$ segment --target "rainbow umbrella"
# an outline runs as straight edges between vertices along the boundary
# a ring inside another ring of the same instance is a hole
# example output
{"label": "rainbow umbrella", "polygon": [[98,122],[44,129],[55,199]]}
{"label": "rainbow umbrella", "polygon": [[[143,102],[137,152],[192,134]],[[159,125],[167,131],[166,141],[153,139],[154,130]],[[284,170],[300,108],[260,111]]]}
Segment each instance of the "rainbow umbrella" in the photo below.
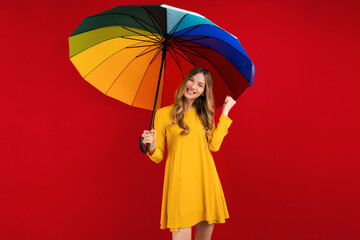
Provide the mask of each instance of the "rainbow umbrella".
{"label": "rainbow umbrella", "polygon": [[[175,90],[189,70],[197,66],[203,67],[211,72],[213,79],[215,106],[220,108],[227,94],[236,100],[246,88],[252,85],[254,74],[254,65],[244,50],[236,37],[222,29],[204,17],[196,13],[162,4],[163,5],[128,5],[115,7],[109,10],[83,19],[82,21],[69,38],[70,59],[84,79],[105,94],[132,106],[153,110],[150,129],[152,129],[155,111],[159,108],[173,103]],[[141,151],[145,153],[149,150],[149,143],[144,151],[141,137],[139,143]]]}

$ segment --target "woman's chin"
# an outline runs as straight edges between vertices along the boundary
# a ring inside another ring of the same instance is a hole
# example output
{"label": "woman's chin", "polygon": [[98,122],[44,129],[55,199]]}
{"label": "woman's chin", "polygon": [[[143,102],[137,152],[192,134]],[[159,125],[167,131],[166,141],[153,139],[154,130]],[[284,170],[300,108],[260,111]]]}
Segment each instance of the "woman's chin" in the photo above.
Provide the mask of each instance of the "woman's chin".
{"label": "woman's chin", "polygon": [[192,100],[193,99],[192,96],[190,96],[186,94],[184,94],[184,96],[186,99],[187,100]]}

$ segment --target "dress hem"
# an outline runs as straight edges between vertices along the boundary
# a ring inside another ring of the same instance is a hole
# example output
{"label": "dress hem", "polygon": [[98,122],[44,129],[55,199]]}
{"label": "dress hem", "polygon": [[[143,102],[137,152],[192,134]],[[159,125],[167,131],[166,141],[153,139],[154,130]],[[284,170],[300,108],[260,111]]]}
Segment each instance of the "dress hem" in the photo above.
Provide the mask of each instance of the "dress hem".
{"label": "dress hem", "polygon": [[178,227],[166,226],[168,227],[161,226],[160,229],[170,229],[170,232],[178,232],[178,229],[181,228],[187,228],[192,227],[203,221],[207,221],[209,225],[210,224],[217,223],[217,224],[221,223],[225,223],[226,221],[224,220],[229,219],[229,217],[225,217],[225,218],[220,220],[216,219],[212,220],[208,220],[204,219],[196,221],[197,222],[189,225],[191,226],[184,226]]}

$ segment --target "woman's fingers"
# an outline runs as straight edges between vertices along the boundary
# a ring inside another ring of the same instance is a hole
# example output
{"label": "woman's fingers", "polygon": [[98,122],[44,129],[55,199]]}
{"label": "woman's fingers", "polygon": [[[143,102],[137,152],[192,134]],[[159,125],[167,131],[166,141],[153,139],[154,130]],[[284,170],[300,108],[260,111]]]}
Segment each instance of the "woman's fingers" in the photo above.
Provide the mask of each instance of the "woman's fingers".
{"label": "woman's fingers", "polygon": [[146,143],[153,143],[153,139],[149,137],[145,137],[143,140],[144,145]]}
{"label": "woman's fingers", "polygon": [[148,140],[154,140],[154,137],[151,135],[146,135],[142,137],[145,139]]}
{"label": "woman's fingers", "polygon": [[149,143],[153,145],[155,142],[156,136],[156,132],[153,128],[152,130],[148,131],[150,130],[144,130],[142,135],[143,139],[143,144]]}
{"label": "woman's fingers", "polygon": [[150,136],[154,136],[152,137],[156,138],[156,131],[154,130],[150,130],[152,131],[145,130],[142,135],[142,137]]}
{"label": "woman's fingers", "polygon": [[156,132],[153,128],[152,130],[148,131],[150,130],[145,130],[144,129],[143,134],[150,134],[151,133],[156,134]]}
{"label": "woman's fingers", "polygon": [[231,106],[235,104],[236,102],[232,97],[227,95],[225,100],[224,105],[227,105],[229,102],[229,106],[230,104]]}

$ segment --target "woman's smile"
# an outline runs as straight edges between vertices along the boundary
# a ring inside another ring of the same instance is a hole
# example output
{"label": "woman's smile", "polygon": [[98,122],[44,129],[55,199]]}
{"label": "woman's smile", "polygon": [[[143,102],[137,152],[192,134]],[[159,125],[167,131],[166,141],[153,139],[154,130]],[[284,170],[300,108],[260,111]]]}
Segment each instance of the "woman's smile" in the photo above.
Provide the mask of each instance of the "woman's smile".
{"label": "woman's smile", "polygon": [[187,91],[189,94],[195,94],[195,91],[191,90],[188,88]]}
{"label": "woman's smile", "polygon": [[186,84],[185,89],[186,89],[184,95],[191,104],[197,98],[204,92],[205,80],[204,76],[202,73],[198,73],[189,78],[189,79]]}

